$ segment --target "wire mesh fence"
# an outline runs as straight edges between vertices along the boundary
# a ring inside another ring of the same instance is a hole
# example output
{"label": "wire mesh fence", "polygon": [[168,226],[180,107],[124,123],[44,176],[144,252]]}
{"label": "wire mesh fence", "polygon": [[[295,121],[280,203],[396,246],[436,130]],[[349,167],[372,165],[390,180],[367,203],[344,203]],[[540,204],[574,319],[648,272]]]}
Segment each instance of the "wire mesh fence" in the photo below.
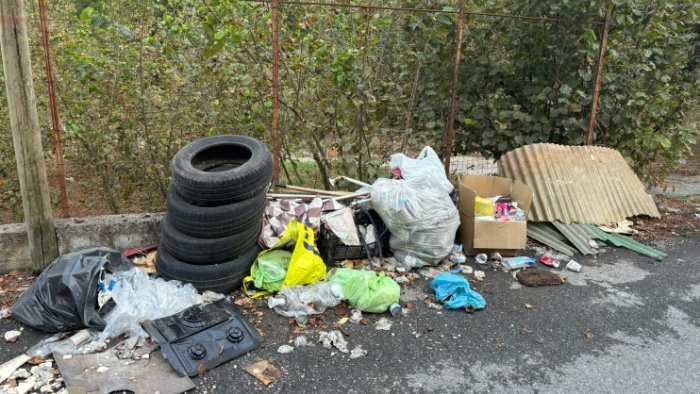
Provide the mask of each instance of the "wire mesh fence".
{"label": "wire mesh fence", "polygon": [[[140,1],[100,2],[59,0],[49,3],[49,20],[61,125],[72,216],[97,212],[124,212],[161,209],[169,184],[169,161],[179,148],[201,136],[233,133],[255,136],[273,146],[279,142],[280,182],[329,188],[328,177],[341,174],[368,180],[388,175],[387,158],[396,151],[415,156],[426,145],[432,146],[442,157],[451,156],[450,175],[496,173],[495,158],[513,147],[541,141],[563,142],[584,141],[602,20],[598,13],[583,21],[481,12],[467,6],[456,93],[453,149],[445,150],[456,44],[458,2],[447,1],[385,2],[306,2],[280,1],[280,81],[280,140],[274,142],[272,128],[272,42],[270,1],[196,1],[144,2]],[[47,154],[52,165],[48,107],[37,8],[29,6],[35,78]],[[19,189],[15,181],[0,183],[3,207],[18,214],[19,202],[5,197]],[[3,178],[12,179],[14,161],[0,161]],[[0,147],[11,158],[11,140],[3,129]],[[523,125],[531,125],[533,118],[541,119],[533,129],[523,133]],[[58,192],[52,196],[58,206]]]}

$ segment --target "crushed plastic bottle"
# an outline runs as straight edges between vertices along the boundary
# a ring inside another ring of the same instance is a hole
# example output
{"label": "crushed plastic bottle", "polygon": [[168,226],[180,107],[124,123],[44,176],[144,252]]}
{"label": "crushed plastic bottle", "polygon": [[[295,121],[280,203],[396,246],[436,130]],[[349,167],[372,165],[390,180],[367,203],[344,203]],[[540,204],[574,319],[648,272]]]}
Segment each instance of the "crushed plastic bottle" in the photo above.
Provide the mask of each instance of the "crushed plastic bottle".
{"label": "crushed plastic bottle", "polygon": [[307,286],[297,286],[285,287],[274,297],[268,298],[268,304],[269,308],[286,317],[301,317],[323,313],[327,308],[336,306],[345,298],[343,292],[342,288],[339,284],[320,281]]}

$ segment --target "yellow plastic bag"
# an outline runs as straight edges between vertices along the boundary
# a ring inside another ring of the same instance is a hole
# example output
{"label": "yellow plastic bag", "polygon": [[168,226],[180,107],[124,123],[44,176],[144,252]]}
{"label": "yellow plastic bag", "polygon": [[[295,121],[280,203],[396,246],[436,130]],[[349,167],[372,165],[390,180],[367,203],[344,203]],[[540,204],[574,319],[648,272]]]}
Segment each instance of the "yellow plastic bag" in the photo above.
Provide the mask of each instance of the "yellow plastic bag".
{"label": "yellow plastic bag", "polygon": [[[244,289],[247,295],[255,298],[278,291],[283,287],[310,284],[325,278],[326,274],[326,267],[315,245],[315,238],[313,230],[300,222],[293,220],[288,223],[287,228],[278,242],[269,249],[262,251],[251,268],[251,275],[243,279]],[[250,291],[247,284],[255,282],[255,277],[262,275],[260,270],[262,266],[258,262],[264,260],[266,254],[278,249],[289,249],[293,247],[293,249],[284,280],[279,288],[269,288],[254,292]]]}

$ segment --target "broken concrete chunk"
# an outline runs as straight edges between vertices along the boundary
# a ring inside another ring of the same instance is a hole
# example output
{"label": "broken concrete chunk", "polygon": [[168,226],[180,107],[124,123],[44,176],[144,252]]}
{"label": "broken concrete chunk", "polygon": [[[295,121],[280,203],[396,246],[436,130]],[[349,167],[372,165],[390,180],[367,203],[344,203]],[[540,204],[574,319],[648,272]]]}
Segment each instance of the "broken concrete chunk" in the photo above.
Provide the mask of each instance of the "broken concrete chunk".
{"label": "broken concrete chunk", "polygon": [[19,338],[21,334],[21,332],[17,330],[13,330],[5,332],[4,336],[4,340],[9,343],[15,343]]}
{"label": "broken concrete chunk", "polygon": [[0,365],[0,383],[2,383],[30,359],[29,355],[22,354]]}

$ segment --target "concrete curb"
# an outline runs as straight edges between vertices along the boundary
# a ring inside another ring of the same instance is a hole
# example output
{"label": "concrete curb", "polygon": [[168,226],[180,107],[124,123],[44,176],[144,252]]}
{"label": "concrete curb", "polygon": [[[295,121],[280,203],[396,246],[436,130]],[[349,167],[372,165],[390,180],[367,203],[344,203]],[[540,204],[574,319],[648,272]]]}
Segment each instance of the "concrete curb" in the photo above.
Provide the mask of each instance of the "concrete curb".
{"label": "concrete curb", "polygon": [[[64,254],[99,246],[105,246],[120,250],[129,249],[147,245],[158,241],[160,237],[160,223],[164,213],[144,213],[140,214],[113,215],[82,218],[56,219],[54,225],[58,239],[59,253]],[[30,262],[28,250],[28,243],[25,224],[12,224],[0,225],[0,273],[5,273],[14,270],[23,270],[30,269]]]}

